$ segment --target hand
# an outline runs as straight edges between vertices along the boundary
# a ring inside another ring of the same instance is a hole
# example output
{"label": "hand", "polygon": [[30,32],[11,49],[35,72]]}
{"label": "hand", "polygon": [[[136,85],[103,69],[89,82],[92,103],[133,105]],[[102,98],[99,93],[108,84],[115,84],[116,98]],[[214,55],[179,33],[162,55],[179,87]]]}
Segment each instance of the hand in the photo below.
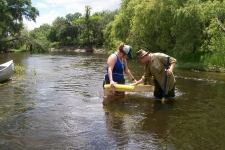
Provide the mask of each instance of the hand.
{"label": "hand", "polygon": [[138,85],[137,82],[136,80],[136,82],[131,84],[131,86],[137,86]]}
{"label": "hand", "polygon": [[112,81],[110,83],[110,87],[113,88],[115,87],[116,82]]}
{"label": "hand", "polygon": [[136,83],[137,83],[137,80],[135,79],[131,82]]}
{"label": "hand", "polygon": [[167,69],[167,71],[165,68],[166,74],[168,77],[171,73],[172,75],[172,70],[171,69]]}

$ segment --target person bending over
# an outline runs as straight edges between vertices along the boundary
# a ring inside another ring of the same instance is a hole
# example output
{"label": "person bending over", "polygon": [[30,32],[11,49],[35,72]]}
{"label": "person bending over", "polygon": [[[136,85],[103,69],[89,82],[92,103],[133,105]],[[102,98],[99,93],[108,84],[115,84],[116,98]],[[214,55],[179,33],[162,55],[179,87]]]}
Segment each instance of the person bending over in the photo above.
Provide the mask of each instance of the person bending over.
{"label": "person bending over", "polygon": [[[163,53],[153,53],[147,52],[141,49],[135,53],[137,58],[140,62],[145,64],[145,71],[141,79],[132,85],[137,85],[141,83],[142,83],[146,84],[147,82],[151,85],[154,85],[155,87],[154,96],[157,98],[162,98],[163,94],[163,90],[164,86],[165,75],[167,75],[167,83],[165,97],[167,98],[171,97],[175,97],[175,83],[176,81],[173,72],[175,66],[177,62],[177,61],[175,58],[171,57],[170,56]],[[166,68],[167,58],[170,57],[168,70],[164,69]]]}

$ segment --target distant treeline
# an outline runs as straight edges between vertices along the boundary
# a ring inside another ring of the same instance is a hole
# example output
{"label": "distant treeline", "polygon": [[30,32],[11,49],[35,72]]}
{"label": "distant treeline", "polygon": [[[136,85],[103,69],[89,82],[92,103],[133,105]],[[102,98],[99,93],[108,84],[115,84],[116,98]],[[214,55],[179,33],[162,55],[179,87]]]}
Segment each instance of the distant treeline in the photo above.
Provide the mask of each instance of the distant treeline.
{"label": "distant treeline", "polygon": [[[95,48],[102,47],[112,52],[116,49],[120,42],[124,42],[132,46],[135,54],[137,50],[142,49],[153,52],[161,52],[166,53],[178,59],[178,66],[188,68],[211,71],[225,72],[225,22],[225,3],[221,0],[148,0],[141,1],[139,0],[122,0],[120,9],[113,11],[105,10],[91,14],[91,6],[85,6],[85,15],[78,12],[72,14],[68,14],[64,17],[57,17],[51,25],[45,24],[29,32],[21,27],[21,24],[14,26],[15,20],[19,20],[22,24],[21,16],[34,21],[38,14],[38,10],[28,4],[29,0],[13,0],[12,2],[19,2],[23,1],[25,6],[29,6],[28,12],[14,17],[14,21],[9,19],[8,24],[5,24],[8,14],[16,14],[10,11],[6,16],[5,11],[2,11],[0,17],[0,37],[0,46],[1,50],[16,49],[35,51],[43,51],[51,47],[58,47],[67,45],[76,45],[82,47],[86,47],[89,52]],[[9,8],[10,4],[4,0],[0,7],[4,7]],[[5,27],[10,25],[10,30]],[[17,10],[20,7],[12,7]],[[21,40],[10,40],[12,39],[23,39]],[[11,10],[9,9],[0,9],[1,10]]]}
{"label": "distant treeline", "polygon": [[39,28],[35,28],[34,30],[30,31],[30,36],[35,39],[43,43],[43,41],[44,41],[49,44],[48,47],[52,47],[57,48],[63,46],[74,45],[82,47],[86,47],[88,51],[93,51],[94,46],[95,47],[102,47],[104,42],[105,42],[103,32],[107,25],[108,24],[113,21],[116,14],[118,14],[118,10],[113,11],[113,12],[106,10],[99,12],[97,12],[91,15],[91,9],[93,9],[89,6],[85,6],[85,13],[83,16],[82,14],[78,12],[73,14],[68,14],[64,17],[58,17],[53,21],[52,25],[46,24],[41,25]]}

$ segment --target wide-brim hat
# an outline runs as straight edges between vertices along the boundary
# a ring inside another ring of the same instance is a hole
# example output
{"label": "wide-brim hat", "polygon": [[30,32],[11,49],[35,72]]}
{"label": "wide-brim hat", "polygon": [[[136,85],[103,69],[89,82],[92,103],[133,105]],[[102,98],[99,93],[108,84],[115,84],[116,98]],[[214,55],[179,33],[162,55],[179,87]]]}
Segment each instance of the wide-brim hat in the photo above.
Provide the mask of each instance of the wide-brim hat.
{"label": "wide-brim hat", "polygon": [[136,58],[139,59],[150,53],[151,52],[147,52],[141,49],[142,50],[137,51],[136,54]]}
{"label": "wide-brim hat", "polygon": [[130,59],[134,58],[133,57],[132,52],[132,47],[128,45],[124,45],[123,50],[125,54],[127,54]]}

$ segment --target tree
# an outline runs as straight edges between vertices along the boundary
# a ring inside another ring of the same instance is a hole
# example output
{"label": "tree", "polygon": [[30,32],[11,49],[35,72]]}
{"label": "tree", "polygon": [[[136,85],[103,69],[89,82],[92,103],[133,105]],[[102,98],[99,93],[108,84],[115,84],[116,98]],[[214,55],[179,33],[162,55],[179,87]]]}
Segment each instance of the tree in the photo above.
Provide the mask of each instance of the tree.
{"label": "tree", "polygon": [[90,43],[90,45],[92,41],[91,41],[93,33],[91,29],[92,27],[91,17],[90,19],[91,15],[91,9],[93,9],[89,6],[85,6],[85,13],[84,22],[83,22],[85,26],[85,27],[84,31],[83,36],[85,43]]}
{"label": "tree", "polygon": [[114,20],[114,16],[118,13],[118,10],[112,11],[112,12],[108,10],[102,10],[104,11],[94,13],[94,14],[91,16],[95,18],[92,19],[93,23],[93,32],[94,40],[96,44],[96,45],[100,45],[102,46],[106,39],[104,39],[104,32],[103,34],[105,27],[106,29],[107,24],[108,24]]}
{"label": "tree", "polygon": [[[47,37],[48,36],[51,29],[51,26],[50,25],[45,23],[46,24],[42,24],[39,28],[35,28],[35,29],[29,32],[30,37],[37,43],[41,43],[42,46],[48,48],[50,44],[50,43]],[[33,45],[33,49],[36,49],[36,44],[31,44]],[[37,50],[35,51],[39,51],[41,50]]]}
{"label": "tree", "polygon": [[93,9],[89,6],[85,6],[85,13],[83,17],[81,17],[73,22],[75,25],[79,26],[80,30],[78,30],[83,32],[80,32],[80,36],[79,36],[81,44],[86,45],[88,45],[88,47],[87,51],[93,51],[93,43],[95,42],[94,37],[94,26],[98,24],[98,21],[102,18],[98,16],[91,16],[91,9]]}
{"label": "tree", "polygon": [[68,14],[67,13],[66,18],[62,17],[58,17],[54,20],[52,24],[51,31],[49,32],[48,39],[52,42],[61,42],[61,44],[69,44],[74,42],[75,39],[76,41],[79,33],[79,27],[77,25],[73,24],[73,21],[79,19],[81,15],[80,13],[76,13],[74,14]]}
{"label": "tree", "polygon": [[22,38],[23,37],[20,37],[22,29],[24,28],[23,23],[23,18],[24,18],[31,21],[35,21],[36,18],[39,14],[38,10],[34,7],[32,7],[31,2],[30,0],[1,0],[0,5],[0,46],[1,50],[5,51],[9,48],[11,42],[16,41]]}

